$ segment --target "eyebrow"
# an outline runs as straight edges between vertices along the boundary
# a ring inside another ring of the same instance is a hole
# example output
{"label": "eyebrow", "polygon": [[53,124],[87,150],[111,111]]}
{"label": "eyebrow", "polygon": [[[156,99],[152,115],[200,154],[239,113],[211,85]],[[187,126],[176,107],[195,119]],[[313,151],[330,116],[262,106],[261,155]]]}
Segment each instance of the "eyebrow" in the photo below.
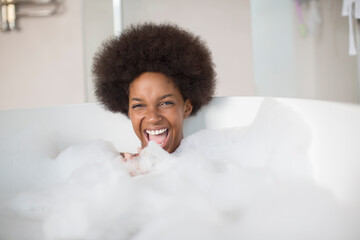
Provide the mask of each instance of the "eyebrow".
{"label": "eyebrow", "polygon": [[163,96],[159,99],[161,100],[166,99],[164,98],[175,96],[172,94],[167,94]]}
{"label": "eyebrow", "polygon": [[[165,94],[167,95],[163,95],[163,96],[158,99],[161,100],[162,100],[166,98],[174,96],[173,94]],[[140,98],[131,98],[131,101],[140,101],[138,102],[144,101]]]}

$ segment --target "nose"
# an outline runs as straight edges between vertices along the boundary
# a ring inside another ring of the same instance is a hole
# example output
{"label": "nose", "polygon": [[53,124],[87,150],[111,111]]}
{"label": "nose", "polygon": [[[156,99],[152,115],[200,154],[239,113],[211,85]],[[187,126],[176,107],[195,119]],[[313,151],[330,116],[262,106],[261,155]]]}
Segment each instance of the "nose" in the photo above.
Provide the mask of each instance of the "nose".
{"label": "nose", "polygon": [[153,123],[151,124],[156,124],[160,122],[162,119],[161,115],[157,107],[149,107],[147,112],[146,115],[148,122]]}

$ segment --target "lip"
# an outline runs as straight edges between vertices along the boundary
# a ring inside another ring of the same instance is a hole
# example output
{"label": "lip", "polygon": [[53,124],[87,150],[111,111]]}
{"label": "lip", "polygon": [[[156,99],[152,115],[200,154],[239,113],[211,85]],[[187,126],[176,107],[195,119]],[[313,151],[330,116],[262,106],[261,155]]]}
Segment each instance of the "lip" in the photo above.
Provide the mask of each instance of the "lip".
{"label": "lip", "polygon": [[145,131],[155,131],[157,130],[166,129],[167,135],[162,145],[161,146],[164,150],[166,146],[169,139],[170,133],[170,131],[168,127],[159,127],[157,128],[148,128],[144,129],[143,133],[144,135],[144,137],[146,141],[146,144],[147,146],[150,140],[149,139],[149,134]]}

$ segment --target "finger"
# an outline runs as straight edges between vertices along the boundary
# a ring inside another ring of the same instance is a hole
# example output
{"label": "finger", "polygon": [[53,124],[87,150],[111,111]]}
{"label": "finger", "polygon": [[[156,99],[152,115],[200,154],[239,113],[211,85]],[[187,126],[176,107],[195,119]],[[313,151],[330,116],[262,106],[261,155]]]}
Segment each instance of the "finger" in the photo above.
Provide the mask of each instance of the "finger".
{"label": "finger", "polygon": [[128,160],[132,158],[132,154],[126,152],[125,154],[124,152],[125,160],[125,161]]}

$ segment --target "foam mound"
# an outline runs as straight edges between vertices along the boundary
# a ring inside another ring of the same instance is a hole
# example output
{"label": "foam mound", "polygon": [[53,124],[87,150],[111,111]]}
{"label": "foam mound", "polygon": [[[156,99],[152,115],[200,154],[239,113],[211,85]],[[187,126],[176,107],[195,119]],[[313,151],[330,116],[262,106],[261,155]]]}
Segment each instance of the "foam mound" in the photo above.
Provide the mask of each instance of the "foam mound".
{"label": "foam mound", "polygon": [[[87,240],[110,239],[248,239],[353,239],[360,235],[353,216],[337,202],[336,198],[326,189],[316,186],[313,179],[313,170],[307,155],[312,133],[300,116],[287,107],[272,100],[265,100],[262,105],[253,123],[246,127],[218,130],[204,130],[185,138],[176,152],[170,155],[155,143],[151,142],[135,160],[125,162],[111,143],[98,140],[69,147],[55,158],[46,163],[46,176],[52,176],[52,180],[38,188],[9,194],[2,194],[2,203],[0,207],[0,239],[82,239]],[[132,178],[128,172],[135,172],[136,176]]]}

